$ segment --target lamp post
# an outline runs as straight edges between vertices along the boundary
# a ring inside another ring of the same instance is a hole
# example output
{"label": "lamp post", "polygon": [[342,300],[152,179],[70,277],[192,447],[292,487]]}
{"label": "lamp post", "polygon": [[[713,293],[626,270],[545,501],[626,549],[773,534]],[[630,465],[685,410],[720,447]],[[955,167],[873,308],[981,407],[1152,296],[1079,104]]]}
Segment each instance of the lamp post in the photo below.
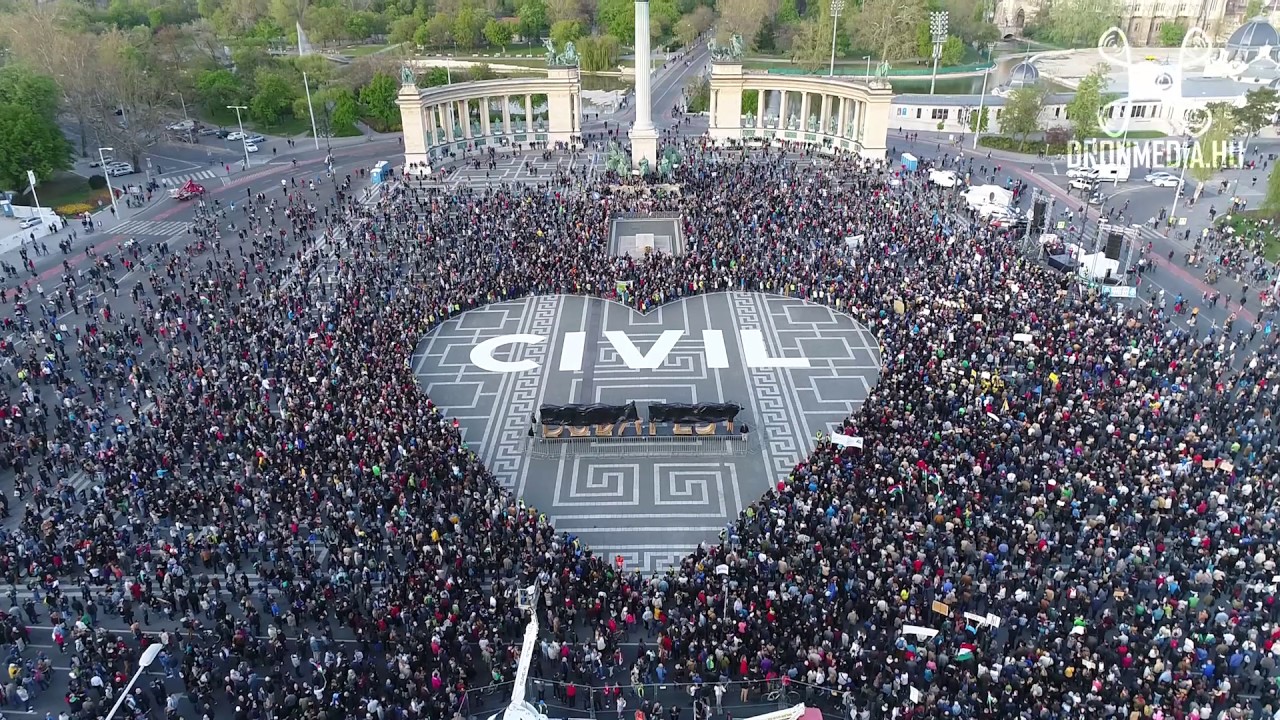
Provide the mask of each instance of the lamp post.
{"label": "lamp post", "polygon": [[232,109],[236,112],[238,128],[240,133],[244,157],[244,169],[247,170],[249,166],[249,159],[246,140],[241,115],[241,110],[248,110],[247,106],[227,106],[229,110]]}
{"label": "lamp post", "polygon": [[932,41],[932,53],[933,67],[930,94],[934,94],[938,66],[942,51],[948,35],[949,15],[946,11],[930,13],[930,30]]}
{"label": "lamp post", "polygon": [[869,80],[871,76],[871,55],[868,55],[863,58],[866,62],[865,77]]}
{"label": "lamp post", "polygon": [[[1169,213],[1164,224],[1166,233],[1167,234],[1174,220],[1178,200],[1183,187],[1187,165],[1189,164],[1189,159],[1185,153],[1182,159],[1178,183],[1175,187]],[[1192,141],[1190,137],[1186,139],[1187,144]]]}
{"label": "lamp post", "polygon": [[979,137],[983,131],[983,114],[985,111],[985,99],[987,83],[991,68],[989,68],[983,72],[983,81],[977,118],[974,124],[973,149],[977,148]]}
{"label": "lamp post", "polygon": [[130,692],[149,666],[153,664],[158,655],[162,650],[162,646],[158,643],[153,643],[147,647],[139,659],[137,670],[121,693],[105,720],[112,720],[128,697]]}
{"label": "lamp post", "polygon": [[110,197],[113,213],[117,218],[119,216],[115,193],[110,180],[111,175],[105,157],[105,151],[110,151],[114,152],[114,148],[110,147],[98,147],[100,162],[100,166],[103,171]]}
{"label": "lamp post", "polygon": [[313,137],[316,150],[319,150],[319,139],[313,105],[309,88],[309,82],[307,74],[304,71],[303,76],[309,113],[313,132]]}
{"label": "lamp post", "polygon": [[838,26],[838,18],[843,11],[845,6],[845,0],[831,0],[830,13],[833,20],[831,49],[829,73],[829,77],[834,76],[834,64]]}

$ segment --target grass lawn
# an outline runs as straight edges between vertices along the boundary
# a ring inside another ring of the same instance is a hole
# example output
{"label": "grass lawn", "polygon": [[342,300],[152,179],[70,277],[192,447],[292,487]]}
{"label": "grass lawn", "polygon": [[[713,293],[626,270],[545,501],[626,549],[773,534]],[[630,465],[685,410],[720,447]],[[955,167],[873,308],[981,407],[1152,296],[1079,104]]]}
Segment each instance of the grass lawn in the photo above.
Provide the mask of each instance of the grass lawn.
{"label": "grass lawn", "polygon": [[[269,135],[290,137],[310,132],[310,119],[285,116],[276,125],[266,125],[251,121],[242,114],[245,129],[259,132]],[[234,130],[237,126],[237,120],[234,111],[225,110],[219,111],[211,111],[201,108],[199,118],[206,124]]]}
{"label": "grass lawn", "polygon": [[1243,212],[1221,217],[1218,225],[1232,227],[1235,236],[1245,238],[1246,246],[1261,254],[1269,261],[1276,262],[1280,259],[1280,216],[1261,210],[1247,210]]}
{"label": "grass lawn", "polygon": [[70,172],[56,174],[53,179],[42,183],[37,187],[37,195],[42,206],[55,208],[65,205],[83,203],[96,207],[100,198],[105,204],[110,202],[110,192],[105,188],[96,191],[89,187],[88,179]]}
{"label": "grass lawn", "polygon": [[364,44],[341,48],[337,52],[343,56],[352,57],[362,57],[378,53],[392,47],[398,44]]}

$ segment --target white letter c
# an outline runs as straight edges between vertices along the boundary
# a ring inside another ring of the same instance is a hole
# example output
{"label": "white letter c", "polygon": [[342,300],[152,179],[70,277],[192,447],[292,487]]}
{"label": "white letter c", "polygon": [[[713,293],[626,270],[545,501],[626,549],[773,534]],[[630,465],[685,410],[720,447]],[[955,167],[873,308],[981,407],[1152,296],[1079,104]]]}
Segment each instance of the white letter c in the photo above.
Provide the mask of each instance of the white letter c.
{"label": "white letter c", "polygon": [[496,349],[503,346],[520,343],[529,344],[538,344],[545,341],[545,337],[531,334],[515,334],[500,336],[487,340],[473,347],[470,354],[470,359],[473,364],[486,371],[496,373],[509,373],[524,372],[537,369],[539,366],[537,362],[528,359],[516,361],[504,361],[496,359],[493,354]]}

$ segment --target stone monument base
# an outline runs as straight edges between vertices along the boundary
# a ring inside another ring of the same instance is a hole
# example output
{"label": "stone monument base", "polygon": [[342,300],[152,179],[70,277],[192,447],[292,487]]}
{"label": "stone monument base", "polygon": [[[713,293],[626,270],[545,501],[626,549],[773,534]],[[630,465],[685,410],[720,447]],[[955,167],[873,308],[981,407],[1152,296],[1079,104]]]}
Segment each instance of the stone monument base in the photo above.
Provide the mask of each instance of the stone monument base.
{"label": "stone monument base", "polygon": [[658,155],[658,144],[659,136],[656,127],[644,128],[633,128],[628,132],[631,143],[631,156],[634,168],[639,169],[642,160],[648,160],[649,167],[652,171],[657,169]]}

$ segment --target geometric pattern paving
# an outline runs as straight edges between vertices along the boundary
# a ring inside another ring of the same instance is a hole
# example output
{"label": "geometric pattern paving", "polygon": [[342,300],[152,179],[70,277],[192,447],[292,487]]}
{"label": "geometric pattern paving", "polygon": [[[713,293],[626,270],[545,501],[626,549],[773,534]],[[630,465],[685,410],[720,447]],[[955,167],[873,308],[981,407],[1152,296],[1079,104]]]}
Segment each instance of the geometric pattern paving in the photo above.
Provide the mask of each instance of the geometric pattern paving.
{"label": "geometric pattern paving", "polygon": [[[816,431],[826,431],[862,404],[878,377],[882,359],[876,338],[851,317],[803,300],[755,293],[732,292],[701,295],[670,302],[643,316],[612,301],[578,296],[539,296],[470,310],[440,325],[421,341],[412,360],[421,387],[447,415],[458,420],[463,436],[504,486],[550,516],[558,529],[573,533],[610,558],[620,554],[630,567],[657,572],[672,565],[703,541],[714,541],[729,521],[793,468],[795,461],[813,448]],[[621,404],[632,401],[643,407],[647,402],[733,402],[743,407],[736,424],[750,426],[748,442],[733,441],[735,451],[694,454],[640,444],[602,443],[600,453],[550,445],[529,436],[532,418],[541,404],[596,403]],[[503,337],[488,345],[491,362],[476,346]]]}

